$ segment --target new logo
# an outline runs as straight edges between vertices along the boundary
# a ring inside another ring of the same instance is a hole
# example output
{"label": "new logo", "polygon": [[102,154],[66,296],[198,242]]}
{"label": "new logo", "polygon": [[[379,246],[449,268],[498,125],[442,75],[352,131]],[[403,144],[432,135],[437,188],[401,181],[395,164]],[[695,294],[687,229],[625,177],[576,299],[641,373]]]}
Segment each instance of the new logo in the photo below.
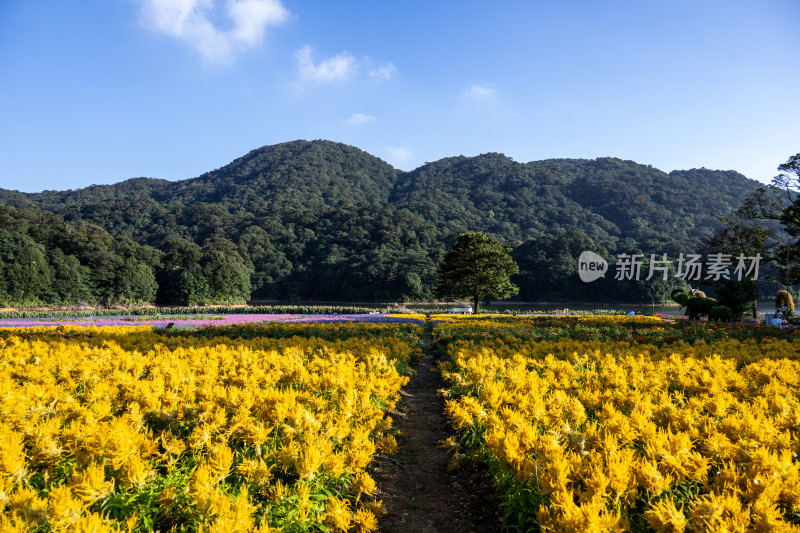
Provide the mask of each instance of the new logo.
{"label": "new logo", "polygon": [[584,282],[592,282],[604,276],[608,269],[608,263],[604,258],[593,252],[589,251],[583,251],[580,255],[578,261],[578,267],[580,279]]}

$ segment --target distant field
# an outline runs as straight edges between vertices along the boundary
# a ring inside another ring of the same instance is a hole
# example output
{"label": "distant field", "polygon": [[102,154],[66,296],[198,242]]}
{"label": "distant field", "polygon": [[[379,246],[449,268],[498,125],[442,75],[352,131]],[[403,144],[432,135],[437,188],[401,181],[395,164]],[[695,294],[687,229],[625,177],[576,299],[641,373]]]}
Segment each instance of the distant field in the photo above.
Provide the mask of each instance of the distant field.
{"label": "distant field", "polygon": [[[0,312],[0,327],[57,325],[61,324],[80,325],[119,325],[148,324],[163,328],[172,322],[175,327],[192,327],[239,324],[260,324],[291,321],[351,321],[388,322],[392,320],[379,318],[388,314],[408,312],[427,314],[446,313],[458,303],[365,304],[360,303],[328,305],[253,305],[186,307],[141,307],[118,309],[47,308],[27,309],[8,309]],[[637,315],[684,316],[685,309],[674,305],[634,304],[552,303],[545,304],[510,302],[498,302],[482,305],[482,313],[487,314],[621,315],[633,312]],[[772,311],[773,301],[759,302],[760,315]]]}

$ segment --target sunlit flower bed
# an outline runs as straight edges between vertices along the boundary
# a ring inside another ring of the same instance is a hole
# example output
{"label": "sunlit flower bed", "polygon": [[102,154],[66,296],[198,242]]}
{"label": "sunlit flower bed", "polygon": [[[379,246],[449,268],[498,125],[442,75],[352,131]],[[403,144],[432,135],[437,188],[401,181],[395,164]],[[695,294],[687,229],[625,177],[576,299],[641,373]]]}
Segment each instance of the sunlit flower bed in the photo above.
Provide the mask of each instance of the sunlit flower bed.
{"label": "sunlit flower bed", "polygon": [[309,315],[297,318],[288,319],[286,322],[293,323],[324,323],[347,322],[359,322],[383,324],[410,323],[424,324],[425,320],[425,315],[415,314],[411,315],[389,314],[368,314],[332,315]]}
{"label": "sunlit flower bed", "polygon": [[423,324],[427,321],[428,317],[427,315],[420,313],[406,313],[404,314],[390,314],[384,315],[388,318],[412,322],[413,323]]}
{"label": "sunlit flower bed", "polygon": [[501,338],[508,344],[567,339],[582,341],[599,340],[613,340],[636,344],[653,344],[661,346],[682,342],[692,344],[699,342],[713,343],[731,339],[758,341],[762,339],[780,338],[792,341],[800,339],[800,329],[779,329],[775,327],[689,321],[666,322],[656,317],[642,316],[629,317],[625,315],[602,317],[495,316],[453,317],[443,322],[437,314],[430,318],[436,326],[433,333],[434,346],[442,355],[448,344],[461,340],[472,342],[492,341]]}
{"label": "sunlit flower bed", "polygon": [[446,330],[443,341],[450,359],[440,365],[447,383],[447,412],[458,434],[446,442],[454,454],[454,465],[475,459],[488,465],[500,492],[507,525],[514,530],[579,532],[584,531],[800,531],[800,347],[787,339],[728,339],[690,344],[683,339],[659,346],[618,341],[576,340],[566,335],[551,341],[521,340],[519,336],[491,336],[491,323],[484,324],[489,334],[457,340],[451,323],[435,326]]}
{"label": "sunlit flower bed", "polygon": [[[27,328],[0,330],[0,531],[275,531],[374,531],[383,508],[372,496],[376,485],[364,469],[378,449],[390,453],[396,445],[385,410],[394,406],[421,334],[419,327],[405,324],[406,335],[418,327],[411,342],[393,335],[394,326],[334,324],[314,326],[329,338],[266,335],[272,326],[242,326],[238,331],[253,332],[260,327],[263,334],[239,337],[156,331],[152,326]],[[351,334],[354,327],[372,335]]]}

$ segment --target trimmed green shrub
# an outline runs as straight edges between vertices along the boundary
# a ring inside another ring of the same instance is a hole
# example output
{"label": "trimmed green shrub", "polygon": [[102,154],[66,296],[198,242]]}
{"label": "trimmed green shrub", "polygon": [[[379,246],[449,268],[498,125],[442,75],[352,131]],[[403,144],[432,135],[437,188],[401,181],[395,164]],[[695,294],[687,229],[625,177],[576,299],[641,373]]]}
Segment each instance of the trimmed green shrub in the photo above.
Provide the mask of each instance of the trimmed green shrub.
{"label": "trimmed green shrub", "polygon": [[719,305],[712,308],[709,314],[709,319],[714,321],[725,322],[730,322],[733,317],[733,311],[728,307],[724,305]]}
{"label": "trimmed green shrub", "polygon": [[787,309],[787,315],[794,315],[794,305],[793,298],[790,292],[786,290],[781,290],[776,293],[775,300],[775,305],[776,309],[781,309],[785,306]]}

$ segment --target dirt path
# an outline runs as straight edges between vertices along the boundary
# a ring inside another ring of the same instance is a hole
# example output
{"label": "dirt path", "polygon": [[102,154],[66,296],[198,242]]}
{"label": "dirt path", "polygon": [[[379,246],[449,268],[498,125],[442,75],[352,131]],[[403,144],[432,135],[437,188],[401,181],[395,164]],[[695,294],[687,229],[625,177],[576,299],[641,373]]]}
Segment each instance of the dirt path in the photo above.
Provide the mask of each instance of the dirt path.
{"label": "dirt path", "polygon": [[426,332],[425,357],[416,367],[417,372],[404,389],[396,410],[391,413],[396,428],[402,431],[402,436],[398,437],[398,449],[393,456],[379,456],[374,464],[373,473],[379,488],[378,498],[382,500],[388,514],[379,521],[379,531],[383,533],[471,533],[492,533],[500,531],[501,520],[492,497],[490,482],[484,474],[463,469],[448,473],[449,455],[437,445],[452,434],[443,411],[445,402],[436,392],[445,386],[439,374],[435,370],[435,363],[430,346],[429,328]]}

